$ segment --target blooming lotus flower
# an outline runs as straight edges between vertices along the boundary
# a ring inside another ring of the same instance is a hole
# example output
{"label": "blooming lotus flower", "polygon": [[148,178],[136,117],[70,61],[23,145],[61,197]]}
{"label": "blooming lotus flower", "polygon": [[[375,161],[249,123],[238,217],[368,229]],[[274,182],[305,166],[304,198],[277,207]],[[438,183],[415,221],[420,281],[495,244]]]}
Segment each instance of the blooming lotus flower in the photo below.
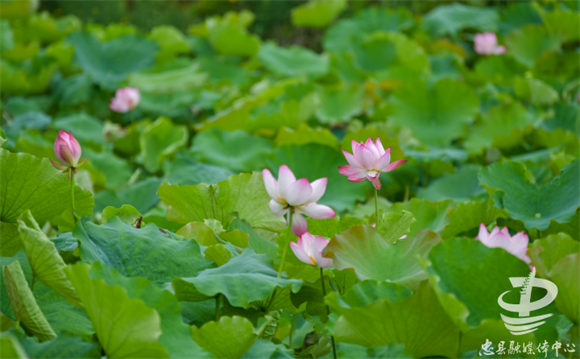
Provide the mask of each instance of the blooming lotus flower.
{"label": "blooming lotus flower", "polygon": [[322,268],[327,268],[332,266],[333,262],[332,258],[326,258],[322,256],[323,249],[328,245],[329,241],[320,236],[314,236],[307,232],[298,238],[297,243],[291,241],[290,244],[291,248],[298,259],[307,264],[312,265],[316,265]]}
{"label": "blooming lotus flower", "polygon": [[484,55],[497,55],[505,53],[506,50],[504,46],[498,46],[496,34],[491,32],[485,32],[487,33],[476,34],[474,38],[474,49],[476,53]]}
{"label": "blooming lotus flower", "polygon": [[69,179],[70,177],[70,171],[74,171],[76,175],[76,168],[82,166],[86,160],[86,158],[79,162],[81,155],[81,146],[71,133],[61,130],[54,144],[54,152],[59,162],[56,162],[51,159],[50,160],[53,166],[59,170],[63,170],[63,173],[69,171]]}
{"label": "blooming lotus flower", "polygon": [[406,160],[399,160],[391,163],[390,152],[392,148],[384,149],[379,137],[374,144],[370,137],[364,142],[358,143],[353,139],[352,146],[353,155],[343,150],[343,152],[350,165],[339,166],[339,173],[343,175],[348,176],[348,180],[352,182],[360,182],[366,179],[372,182],[373,186],[377,189],[381,189],[381,184],[379,177],[381,172],[389,172],[395,169],[400,165],[406,162]]}
{"label": "blooming lotus flower", "polygon": [[125,113],[133,109],[137,106],[140,101],[140,91],[136,88],[127,87],[122,89],[118,89],[114,98],[111,99],[111,103],[109,104],[109,108],[116,112]]}
{"label": "blooming lotus flower", "polygon": [[522,232],[517,233],[511,237],[506,226],[500,230],[498,226],[494,228],[490,234],[483,223],[480,226],[478,237],[475,238],[481,242],[486,246],[490,248],[502,248],[511,254],[523,260],[528,264],[532,262],[526,253],[528,248],[529,239],[527,235]]}
{"label": "blooming lotus flower", "polygon": [[328,179],[324,178],[319,179],[311,183],[305,178],[297,180],[292,172],[285,164],[279,167],[279,177],[278,182],[267,168],[263,170],[263,176],[265,185],[267,192],[271,198],[269,205],[273,213],[282,216],[292,210],[292,232],[299,237],[307,231],[307,223],[302,213],[312,218],[319,219],[333,218],[336,214],[330,207],[316,203],[323,195],[325,191]]}

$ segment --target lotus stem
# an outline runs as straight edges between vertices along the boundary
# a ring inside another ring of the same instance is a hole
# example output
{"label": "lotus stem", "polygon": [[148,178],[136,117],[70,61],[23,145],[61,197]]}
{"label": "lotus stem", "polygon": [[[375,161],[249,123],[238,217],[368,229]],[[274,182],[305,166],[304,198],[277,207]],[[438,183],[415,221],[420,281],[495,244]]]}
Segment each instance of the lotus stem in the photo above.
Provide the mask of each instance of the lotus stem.
{"label": "lotus stem", "polygon": [[[289,246],[289,244],[284,246],[283,252],[280,265],[278,272],[277,278],[281,278],[281,274],[283,269],[283,266],[285,261],[287,250]],[[291,207],[288,213],[288,226],[290,229],[291,232],[292,220],[292,209]]]}
{"label": "lotus stem", "polygon": [[292,320],[291,325],[289,339],[289,348],[292,349],[293,332],[294,330],[296,318],[298,314],[293,314],[292,316]]}
{"label": "lotus stem", "polygon": [[[321,282],[323,297],[327,296],[326,295],[326,291],[325,288],[324,279],[323,268],[320,268]],[[337,359],[335,343],[334,336],[332,335],[330,335],[331,339],[333,354],[334,359]],[[330,310],[327,304],[326,307],[327,314],[329,317],[330,313]]]}
{"label": "lotus stem", "polygon": [[72,210],[73,220],[76,225],[75,207],[74,194],[74,182],[75,170],[72,168],[69,169],[69,170],[71,174],[70,179],[71,177],[71,196]]}
{"label": "lotus stem", "polygon": [[378,191],[375,187],[374,193],[375,201],[375,216],[376,228],[378,228],[380,223],[378,207]]}

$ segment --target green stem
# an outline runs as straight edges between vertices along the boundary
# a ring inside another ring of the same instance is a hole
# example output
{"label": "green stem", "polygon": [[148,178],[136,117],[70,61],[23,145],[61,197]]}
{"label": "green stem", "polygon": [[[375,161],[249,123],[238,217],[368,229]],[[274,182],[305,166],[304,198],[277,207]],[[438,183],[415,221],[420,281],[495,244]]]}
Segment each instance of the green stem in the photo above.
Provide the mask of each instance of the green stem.
{"label": "green stem", "polygon": [[[281,278],[281,275],[283,268],[288,247],[289,247],[289,244],[284,247],[281,261],[280,266],[278,272],[277,278]],[[292,220],[292,209],[291,207],[288,213],[288,221],[290,230],[291,232]]]}
{"label": "green stem", "polygon": [[404,201],[402,202],[407,202],[409,199],[410,190],[409,185],[406,185],[405,188],[404,197]]}
{"label": "green stem", "polygon": [[30,290],[33,291],[34,284],[35,282],[35,277],[34,272],[32,275],[32,279],[30,283]]}
{"label": "green stem", "polygon": [[216,298],[215,297],[216,303],[215,320],[216,322],[219,321],[220,315],[220,303],[221,295],[219,292]]}
{"label": "green stem", "polygon": [[376,228],[378,228],[380,223],[379,224],[379,219],[378,202],[378,191],[375,187],[374,193],[375,197],[375,216]]}
{"label": "green stem", "polygon": [[289,340],[289,348],[292,349],[293,333],[295,325],[296,318],[298,314],[294,314],[293,316],[292,314],[292,319],[290,331]]}
{"label": "green stem", "polygon": [[71,175],[71,194],[72,212],[73,218],[75,225],[76,223],[75,209],[74,192],[74,175],[75,177],[74,169],[70,168],[69,170]]}
{"label": "green stem", "polygon": [[20,322],[19,318],[16,322],[15,327],[17,329],[19,329]]}
{"label": "green stem", "polygon": [[[326,296],[326,292],[325,288],[324,279],[323,268],[320,268],[321,282],[323,297],[325,297]],[[336,359],[337,358],[335,344],[334,337],[335,336],[331,335],[331,339],[333,351],[333,355],[334,359]],[[330,310],[328,306],[329,305],[326,305],[326,309],[328,317],[330,314]]]}

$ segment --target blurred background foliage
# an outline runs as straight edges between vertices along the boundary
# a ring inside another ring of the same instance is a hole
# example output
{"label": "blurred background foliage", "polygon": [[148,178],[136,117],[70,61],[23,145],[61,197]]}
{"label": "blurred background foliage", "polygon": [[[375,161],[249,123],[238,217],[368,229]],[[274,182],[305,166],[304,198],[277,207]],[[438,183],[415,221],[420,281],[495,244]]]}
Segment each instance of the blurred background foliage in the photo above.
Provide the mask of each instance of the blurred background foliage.
{"label": "blurred background foliage", "polygon": [[[112,23],[131,24],[146,33],[156,26],[169,24],[185,32],[191,24],[201,22],[206,17],[245,10],[253,12],[256,16],[256,20],[248,30],[266,40],[273,40],[282,45],[297,44],[312,49],[320,50],[323,31],[319,29],[307,28],[298,28],[292,25],[291,16],[292,10],[305,4],[307,0],[286,1],[272,0],[244,1],[233,0],[225,1],[201,0],[194,1],[174,0],[146,1],[127,0],[121,1],[55,1],[40,1],[39,11],[46,11],[56,17],[75,15],[84,23],[108,24]],[[461,1],[443,0],[419,1],[397,0],[360,0],[349,2],[349,6],[339,16],[345,18],[351,17],[358,11],[369,7],[396,8],[406,8],[416,17],[426,13],[441,5],[448,5],[454,3],[462,3],[470,6],[504,8],[511,4],[510,0],[471,0]],[[578,7],[578,1],[560,1],[570,8]]]}

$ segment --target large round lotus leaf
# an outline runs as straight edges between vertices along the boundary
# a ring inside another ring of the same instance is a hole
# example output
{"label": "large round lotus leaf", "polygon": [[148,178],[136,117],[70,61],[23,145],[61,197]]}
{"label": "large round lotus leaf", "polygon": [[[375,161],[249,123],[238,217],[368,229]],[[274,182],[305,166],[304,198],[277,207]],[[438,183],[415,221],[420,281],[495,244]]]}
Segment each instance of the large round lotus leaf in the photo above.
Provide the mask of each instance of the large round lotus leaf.
{"label": "large round lotus leaf", "polygon": [[138,71],[146,67],[155,65],[155,55],[158,47],[156,43],[150,40],[132,35],[123,36],[104,43],[100,42],[88,33],[82,32],[78,32],[68,36],[66,40],[75,46],[75,57],[84,71],[88,72],[96,82],[108,89],[114,90],[118,85],[129,73]]}
{"label": "large round lotus leaf", "polygon": [[415,293],[403,300],[381,299],[374,301],[369,306],[351,308],[340,304],[340,299],[335,291],[326,296],[326,303],[342,315],[337,321],[334,327],[334,336],[337,341],[361,345],[367,348],[392,344],[404,344],[405,348],[416,358],[437,355],[447,357],[456,357],[458,349],[459,331],[441,306],[436,295],[425,280]]}
{"label": "large round lotus leaf", "polygon": [[457,3],[453,3],[455,4],[439,6],[424,16],[422,27],[426,30],[434,37],[439,37],[447,35],[457,36],[458,32],[468,28],[477,30],[478,32],[495,31],[499,20],[499,15],[496,9],[492,8],[485,8],[469,6]]}
{"label": "large round lotus leaf", "polygon": [[254,332],[254,328],[249,320],[245,318],[237,316],[229,317],[224,316],[217,322],[208,322],[200,328],[193,327],[193,339],[201,346],[215,355],[216,358],[240,358],[247,352],[258,337]]}
{"label": "large round lotus leaf", "polygon": [[303,75],[310,75],[314,77],[319,77],[325,75],[329,69],[329,59],[323,55],[319,55],[312,51],[301,47],[282,48],[272,43],[268,43],[261,46],[257,56],[267,69],[277,74],[291,77]]}
{"label": "large round lotus leaf", "polygon": [[292,10],[292,25],[299,26],[321,28],[326,26],[332,22],[340,13],[346,9],[347,5],[347,0],[314,0],[308,2],[308,3],[297,7]]}
{"label": "large round lotus leaf", "polygon": [[170,282],[174,277],[187,276],[194,276],[200,271],[214,266],[212,262],[202,257],[199,245],[195,240],[180,241],[170,237],[160,231],[155,224],[149,224],[142,228],[135,228],[122,222],[117,216],[100,226],[87,222],[82,226],[78,224],[73,235],[81,242],[80,258],[85,261],[99,261],[117,270],[123,275],[145,277],[157,283]]}
{"label": "large round lotus leaf", "polygon": [[523,164],[516,162],[511,162],[496,163],[483,169],[479,175],[480,183],[486,187],[493,197],[498,208],[507,210],[512,218],[523,221],[527,229],[535,228],[542,230],[549,228],[551,219],[561,224],[571,222],[577,209],[580,205],[580,174],[579,161],[575,160],[565,167],[560,174],[543,185],[539,185],[529,182],[526,176],[526,169]]}
{"label": "large round lotus leaf", "polygon": [[[399,283],[410,288],[416,288],[421,280],[427,279],[415,256],[425,256],[431,248],[442,240],[431,231],[421,231],[415,236],[401,240],[394,244],[389,243],[379,235],[374,227],[358,225],[338,235],[334,236],[323,252],[325,257],[333,258],[333,263],[336,269],[353,269],[360,280],[371,279]],[[406,222],[407,230],[409,225],[404,217],[399,220]]]}
{"label": "large round lotus leaf", "polygon": [[195,136],[192,142],[192,146],[190,150],[199,161],[219,166],[230,169],[235,172],[243,172],[259,171],[265,167],[265,157],[272,151],[271,140],[253,136],[241,130],[231,131],[224,131],[218,128],[214,128],[209,130],[201,132]]}
{"label": "large round lotus leaf", "polygon": [[506,46],[510,55],[523,64],[529,67],[533,66],[536,58],[540,57],[545,51],[554,51],[558,50],[560,46],[560,42],[557,36],[548,32],[546,28],[540,25],[527,25],[511,32],[506,38]]}
{"label": "large round lotus leaf", "polygon": [[410,128],[414,136],[424,144],[443,147],[447,145],[453,140],[461,136],[465,133],[467,125],[472,121],[473,117],[479,110],[479,101],[474,91],[463,82],[449,79],[443,79],[436,83],[430,90],[425,82],[408,83],[398,89],[391,98],[393,114],[388,119],[397,125]]}
{"label": "large round lotus leaf", "polygon": [[158,342],[162,333],[160,324],[161,320],[157,311],[145,305],[142,300],[128,297],[127,290],[120,286],[109,285],[100,279],[94,279],[89,276],[90,266],[81,264],[67,267],[65,271],[69,279],[73,284],[95,328],[96,334],[107,356],[117,358],[169,358],[167,349]]}

